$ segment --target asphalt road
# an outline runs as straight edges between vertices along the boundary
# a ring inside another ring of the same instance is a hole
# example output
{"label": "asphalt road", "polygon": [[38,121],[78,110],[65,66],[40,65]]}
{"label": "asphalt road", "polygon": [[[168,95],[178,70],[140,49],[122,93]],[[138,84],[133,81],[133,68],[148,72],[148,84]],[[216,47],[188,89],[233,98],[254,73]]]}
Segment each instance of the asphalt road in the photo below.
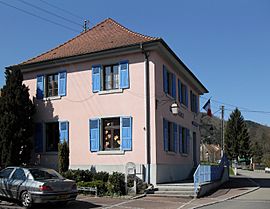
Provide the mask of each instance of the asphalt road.
{"label": "asphalt road", "polygon": [[269,172],[268,174],[263,172],[253,171],[255,172],[242,170],[240,169],[238,174],[243,175],[243,177],[248,177],[252,181],[253,181],[261,187],[259,189],[234,199],[225,201],[226,202],[222,202],[208,206],[203,207],[203,209],[212,209],[216,208],[221,209],[231,209],[235,208],[240,209],[269,209],[270,207],[270,176]]}

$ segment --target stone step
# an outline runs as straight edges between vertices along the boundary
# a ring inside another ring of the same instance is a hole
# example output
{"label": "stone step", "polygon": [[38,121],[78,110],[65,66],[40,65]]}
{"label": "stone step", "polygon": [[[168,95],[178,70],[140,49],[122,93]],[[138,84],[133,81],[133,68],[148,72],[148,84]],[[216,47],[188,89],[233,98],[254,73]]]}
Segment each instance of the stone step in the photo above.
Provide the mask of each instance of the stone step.
{"label": "stone step", "polygon": [[155,188],[159,191],[194,191],[194,185],[157,185]]}
{"label": "stone step", "polygon": [[192,191],[189,192],[185,191],[154,191],[154,193],[147,193],[147,196],[160,197],[194,197],[194,192]]}

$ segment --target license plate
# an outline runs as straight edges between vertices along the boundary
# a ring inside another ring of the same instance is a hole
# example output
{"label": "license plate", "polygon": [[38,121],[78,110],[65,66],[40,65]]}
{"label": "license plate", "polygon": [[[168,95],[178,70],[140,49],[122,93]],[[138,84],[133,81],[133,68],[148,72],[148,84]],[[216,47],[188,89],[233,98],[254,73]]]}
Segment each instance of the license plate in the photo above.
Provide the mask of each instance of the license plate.
{"label": "license plate", "polygon": [[58,199],[66,199],[70,196],[68,195],[60,195],[59,194]]}

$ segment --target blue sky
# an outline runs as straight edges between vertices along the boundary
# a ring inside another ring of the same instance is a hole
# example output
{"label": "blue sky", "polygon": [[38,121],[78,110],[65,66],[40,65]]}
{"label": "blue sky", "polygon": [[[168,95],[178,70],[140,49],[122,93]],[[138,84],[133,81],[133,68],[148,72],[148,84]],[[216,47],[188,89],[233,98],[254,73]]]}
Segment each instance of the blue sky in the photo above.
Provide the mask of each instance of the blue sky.
{"label": "blue sky", "polygon": [[[270,99],[269,95],[270,61],[270,11],[270,0],[228,0],[224,1],[218,0],[180,0],[154,1],[138,0],[134,1],[118,0],[111,1],[105,0],[64,0],[23,0],[29,3],[58,14],[79,24],[83,24],[83,19],[89,19],[92,26],[110,16],[121,24],[135,31],[152,36],[163,38],[174,51],[208,89],[210,93],[203,96],[200,103],[205,103],[207,98],[212,97],[212,111],[217,112],[222,103],[226,103],[226,118],[235,106],[239,107],[246,119],[270,125]],[[36,9],[18,0],[0,1],[0,87],[4,85],[4,67],[19,63],[54,47],[72,38],[81,31],[80,26],[63,20]],[[16,7],[71,28],[76,31],[70,30],[26,14],[2,4],[3,1]],[[76,17],[50,6],[41,1],[45,1],[73,13]],[[250,112],[252,111],[266,111],[266,113]],[[215,113],[219,117],[220,112]]]}

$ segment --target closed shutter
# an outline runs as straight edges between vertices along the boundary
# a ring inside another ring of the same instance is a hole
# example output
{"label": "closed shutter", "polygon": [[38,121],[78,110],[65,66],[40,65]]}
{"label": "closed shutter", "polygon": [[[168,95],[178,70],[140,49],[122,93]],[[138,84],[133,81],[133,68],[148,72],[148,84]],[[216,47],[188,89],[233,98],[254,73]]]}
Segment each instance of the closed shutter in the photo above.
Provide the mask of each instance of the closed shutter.
{"label": "closed shutter", "polygon": [[164,151],[168,151],[168,133],[169,135],[168,130],[168,121],[164,119],[163,120],[163,132],[164,146]]}
{"label": "closed shutter", "polygon": [[172,74],[172,96],[175,100],[176,98],[176,78],[174,74]]}
{"label": "closed shutter", "polygon": [[182,153],[183,153],[182,150],[183,152],[183,148],[182,137],[182,128],[183,127],[179,126],[179,152]]}
{"label": "closed shutter", "polygon": [[65,72],[59,72],[58,75],[58,95],[61,96],[66,96],[66,88],[67,84],[66,86],[67,80],[67,72],[63,71]]}
{"label": "closed shutter", "polygon": [[68,144],[69,138],[69,122],[67,121],[63,121],[59,122],[59,134],[60,136],[59,137],[61,145],[65,140]]}
{"label": "closed shutter", "polygon": [[176,152],[177,152],[177,137],[178,139],[177,134],[177,126],[174,122],[173,124],[173,135],[174,143],[174,147],[173,151]]}
{"label": "closed shutter", "polygon": [[165,93],[167,94],[168,92],[168,83],[167,70],[165,66],[163,64],[163,88]]}
{"label": "closed shutter", "polygon": [[90,119],[89,124],[90,128],[89,126],[90,132],[90,151],[93,152],[99,151],[100,145],[100,119]]}
{"label": "closed shutter", "polygon": [[43,99],[44,95],[44,75],[38,75],[37,78],[37,87],[36,98],[39,99]]}
{"label": "closed shutter", "polygon": [[121,61],[119,65],[120,73],[120,88],[123,89],[129,88],[129,66],[128,61],[122,61],[122,63]]}
{"label": "closed shutter", "polygon": [[43,124],[41,123],[36,123],[35,126],[35,153],[39,153],[43,152]]}
{"label": "closed shutter", "polygon": [[121,141],[122,139],[121,148],[123,150],[128,151],[132,150],[132,117],[122,117],[120,118],[121,130]]}
{"label": "closed shutter", "polygon": [[101,90],[101,65],[97,65],[99,66],[93,66],[92,69],[92,92],[97,92]]}

